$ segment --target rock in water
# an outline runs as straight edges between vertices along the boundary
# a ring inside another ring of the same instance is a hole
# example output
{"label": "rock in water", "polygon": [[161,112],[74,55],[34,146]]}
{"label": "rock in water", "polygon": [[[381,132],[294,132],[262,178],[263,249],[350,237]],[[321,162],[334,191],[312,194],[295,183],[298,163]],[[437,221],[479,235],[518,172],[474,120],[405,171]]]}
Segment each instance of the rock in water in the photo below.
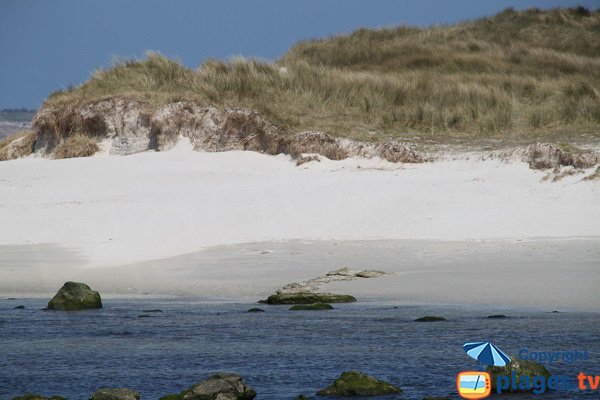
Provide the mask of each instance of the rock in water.
{"label": "rock in water", "polygon": [[317,392],[317,395],[324,396],[371,396],[393,394],[401,394],[402,390],[398,387],[357,371],[343,372],[339,378],[335,380],[333,384]]}
{"label": "rock in water", "polygon": [[446,319],[442,317],[436,316],[425,316],[423,317],[422,317],[415,319],[415,322],[430,322],[445,321]]}
{"label": "rock in water", "polygon": [[207,379],[196,384],[179,394],[179,400],[253,400],[257,393],[250,387],[245,385],[241,377],[235,374],[227,373],[218,373],[211,376]]}
{"label": "rock in water", "polygon": [[[533,361],[527,360],[522,360],[516,357],[511,357],[511,361],[504,367],[500,367],[488,366],[487,371],[491,375],[492,385],[492,390],[496,391],[497,385],[497,380],[499,376],[507,376],[510,380],[513,373],[515,374],[516,382],[516,387],[519,388],[519,384],[523,377],[528,377],[530,382],[533,382],[534,376],[544,376],[546,380],[550,378],[550,372],[542,365]],[[509,386],[509,388],[504,390],[508,392],[515,391],[529,391],[527,390],[516,390]]]}
{"label": "rock in water", "polygon": [[140,400],[140,396],[138,392],[127,388],[103,388],[96,391],[90,398],[90,400]]}
{"label": "rock in water", "polygon": [[71,282],[66,282],[48,304],[48,309],[55,310],[66,310],[70,311],[75,310],[101,308],[102,306],[100,294],[96,291],[94,291],[87,285],[83,283]]}
{"label": "rock in water", "polygon": [[255,313],[260,312],[264,312],[266,311],[260,308],[250,308],[250,309],[246,311],[249,313]]}
{"label": "rock in water", "polygon": [[46,397],[42,395],[36,394],[27,393],[13,398],[12,400],[67,400],[63,397],[59,396]]}
{"label": "rock in water", "polygon": [[325,303],[342,303],[357,302],[355,297],[348,295],[342,295],[326,293],[298,292],[294,293],[278,293],[270,296],[262,302],[269,304],[302,304]]}
{"label": "rock in water", "polygon": [[325,303],[322,303],[318,302],[320,303],[315,303],[306,305],[302,304],[298,304],[291,307],[290,310],[296,311],[301,310],[330,310],[334,307],[329,304]]}
{"label": "rock in water", "polygon": [[489,319],[503,319],[507,318],[507,316],[502,314],[493,314],[495,315],[490,315],[486,317]]}

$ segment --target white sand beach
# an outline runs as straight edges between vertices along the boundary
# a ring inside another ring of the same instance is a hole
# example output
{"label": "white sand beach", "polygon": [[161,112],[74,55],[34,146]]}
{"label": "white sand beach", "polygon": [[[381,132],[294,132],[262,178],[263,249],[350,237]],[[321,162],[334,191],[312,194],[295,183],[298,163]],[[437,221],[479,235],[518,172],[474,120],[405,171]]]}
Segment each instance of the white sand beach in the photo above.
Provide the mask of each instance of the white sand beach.
{"label": "white sand beach", "polygon": [[[580,174],[554,182],[543,182],[544,172],[531,170],[525,163],[462,157],[456,160],[398,165],[376,160],[354,159],[306,163],[298,168],[288,156],[269,156],[251,152],[204,153],[191,151],[183,145],[169,152],[148,152],[125,157],[103,155],[89,158],[61,160],[30,158],[0,163],[0,294],[39,293],[66,279],[81,280],[121,295],[143,293],[249,297],[263,295],[289,282],[307,279],[340,267],[377,267],[394,273],[393,277],[333,284],[326,289],[358,293],[366,297],[430,302],[520,304],[522,296],[511,299],[502,289],[486,292],[464,290],[486,279],[526,294],[527,304],[540,307],[549,290],[561,290],[556,307],[598,307],[599,299],[590,285],[600,283],[600,182],[582,182]],[[359,240],[362,251],[337,252],[337,258],[328,257],[330,245],[348,245]],[[274,245],[280,254],[301,253],[304,261],[289,261],[295,257],[268,257]],[[301,241],[315,241],[321,259],[309,258],[312,248]],[[243,262],[246,242],[259,257]],[[453,290],[442,290],[441,286],[451,283]]]}

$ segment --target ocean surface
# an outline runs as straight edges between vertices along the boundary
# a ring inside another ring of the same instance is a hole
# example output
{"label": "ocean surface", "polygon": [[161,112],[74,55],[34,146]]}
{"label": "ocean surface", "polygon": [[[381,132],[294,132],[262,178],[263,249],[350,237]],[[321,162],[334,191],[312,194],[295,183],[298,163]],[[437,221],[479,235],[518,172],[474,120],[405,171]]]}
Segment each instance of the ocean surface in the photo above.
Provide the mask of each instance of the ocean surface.
{"label": "ocean surface", "polygon": [[[425,396],[449,396],[456,399],[455,379],[458,371],[479,369],[478,363],[463,352],[462,345],[469,341],[491,341],[509,354],[516,354],[522,349],[539,352],[562,352],[587,351],[588,359],[571,362],[561,361],[547,366],[551,373],[568,375],[574,379],[579,373],[600,374],[600,319],[597,313],[582,313],[493,309],[476,306],[412,306],[373,302],[336,305],[333,311],[288,311],[289,306],[260,305],[266,313],[246,313],[247,309],[258,305],[188,300],[130,300],[107,299],[102,310],[75,312],[41,311],[47,300],[35,299],[2,299],[0,303],[0,399],[5,400],[26,392],[62,395],[69,399],[86,399],[99,387],[128,387],[138,390],[144,399],[157,399],[163,395],[180,391],[218,371],[239,373],[258,393],[257,399],[291,399],[300,394],[314,396],[315,392],[331,383],[342,371],[359,370],[401,386],[405,394],[383,398],[392,399],[421,399]],[[572,399],[599,399],[599,392],[557,391],[538,396],[526,395],[517,398]],[[443,315],[448,321],[419,323],[412,320],[425,315]],[[500,312],[509,315],[506,319],[486,319],[487,315]],[[158,308],[163,312],[145,313]],[[26,309],[13,309],[18,305],[24,305]]]}

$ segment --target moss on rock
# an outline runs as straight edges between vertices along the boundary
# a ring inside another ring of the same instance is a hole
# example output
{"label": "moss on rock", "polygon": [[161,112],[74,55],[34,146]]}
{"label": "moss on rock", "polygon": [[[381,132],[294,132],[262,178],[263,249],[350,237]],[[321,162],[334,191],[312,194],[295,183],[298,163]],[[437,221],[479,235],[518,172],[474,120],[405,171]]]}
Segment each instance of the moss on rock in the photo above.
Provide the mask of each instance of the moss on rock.
{"label": "moss on rock", "polygon": [[317,395],[324,396],[369,396],[393,394],[401,394],[402,390],[398,387],[357,371],[352,371],[348,372],[343,372],[339,378],[335,380],[333,384],[317,392]]}
{"label": "moss on rock", "polygon": [[76,310],[101,308],[102,306],[100,294],[96,291],[92,290],[89,286],[83,283],[73,282],[66,282],[48,304],[48,309],[53,310],[65,310],[69,311]]}
{"label": "moss on rock", "polygon": [[326,303],[343,303],[356,302],[356,300],[353,296],[327,293],[295,292],[297,293],[278,293],[270,296],[263,302],[267,304],[303,304]]}
{"label": "moss on rock", "polygon": [[316,302],[318,303],[308,304],[298,304],[291,307],[290,310],[296,311],[303,310],[330,310],[334,307],[327,303]]}
{"label": "moss on rock", "polygon": [[[511,361],[504,367],[488,366],[487,371],[491,375],[492,385],[492,390],[496,390],[497,386],[497,380],[499,376],[507,376],[510,378],[514,371],[516,378],[516,387],[518,387],[522,377],[527,376],[531,381],[534,376],[544,376],[547,380],[550,376],[550,372],[541,364],[527,360],[522,360],[516,357],[511,357]],[[510,387],[504,391],[522,391],[518,389],[515,390]]]}

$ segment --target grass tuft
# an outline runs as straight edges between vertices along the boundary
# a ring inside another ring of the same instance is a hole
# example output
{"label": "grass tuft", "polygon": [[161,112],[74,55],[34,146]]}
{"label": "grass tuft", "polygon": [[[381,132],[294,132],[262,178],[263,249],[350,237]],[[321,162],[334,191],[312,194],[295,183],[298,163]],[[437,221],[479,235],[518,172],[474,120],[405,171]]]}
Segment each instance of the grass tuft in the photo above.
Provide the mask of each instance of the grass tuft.
{"label": "grass tuft", "polygon": [[33,153],[33,149],[36,138],[36,133],[29,131],[23,131],[10,136],[0,141],[0,161],[3,161],[25,157]]}
{"label": "grass tuft", "polygon": [[91,137],[80,134],[75,134],[75,135],[68,137],[57,146],[54,151],[54,159],[61,159],[81,157],[88,157],[94,155],[99,149],[98,143]]}

